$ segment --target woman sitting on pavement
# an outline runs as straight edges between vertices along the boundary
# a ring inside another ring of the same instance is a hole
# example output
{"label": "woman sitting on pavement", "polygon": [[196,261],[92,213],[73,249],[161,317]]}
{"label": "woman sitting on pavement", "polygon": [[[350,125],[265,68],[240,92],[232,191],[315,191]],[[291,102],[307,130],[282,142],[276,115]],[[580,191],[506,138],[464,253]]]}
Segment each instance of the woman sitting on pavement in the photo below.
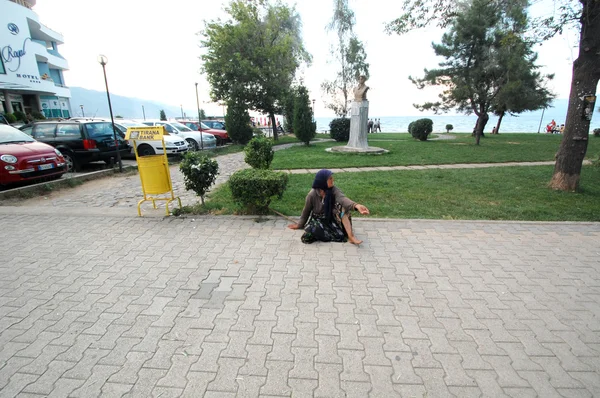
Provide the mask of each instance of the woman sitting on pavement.
{"label": "woman sitting on pavement", "polygon": [[316,241],[334,242],[348,242],[358,245],[363,242],[355,237],[353,233],[350,211],[356,210],[361,214],[369,214],[369,210],[364,206],[351,200],[344,195],[341,190],[334,186],[333,174],[330,170],[322,169],[316,175],[312,187],[306,198],[305,204],[299,223],[287,225],[293,230],[304,228],[305,232],[301,237],[302,243],[312,243]]}

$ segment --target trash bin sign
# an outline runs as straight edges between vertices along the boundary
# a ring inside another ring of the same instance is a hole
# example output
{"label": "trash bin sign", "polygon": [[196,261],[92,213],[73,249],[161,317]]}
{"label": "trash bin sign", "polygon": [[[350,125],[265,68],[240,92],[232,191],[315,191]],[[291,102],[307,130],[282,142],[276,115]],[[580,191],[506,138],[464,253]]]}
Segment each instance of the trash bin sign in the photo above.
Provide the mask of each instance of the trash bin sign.
{"label": "trash bin sign", "polygon": [[[175,197],[173,191],[165,145],[163,136],[166,135],[164,126],[154,126],[152,127],[136,127],[128,128],[125,139],[133,142],[134,149],[144,197],[138,204],[138,215],[142,217],[141,210],[141,204],[146,201],[152,201],[154,209],[156,209],[156,201],[166,201],[166,215],[170,215],[169,208],[169,203],[177,199],[180,210],[181,208],[181,201],[179,197]],[[139,156],[137,149],[138,141],[161,141],[163,148],[163,154],[159,155]],[[158,197],[153,195],[163,195],[165,194],[171,194],[166,197]]]}

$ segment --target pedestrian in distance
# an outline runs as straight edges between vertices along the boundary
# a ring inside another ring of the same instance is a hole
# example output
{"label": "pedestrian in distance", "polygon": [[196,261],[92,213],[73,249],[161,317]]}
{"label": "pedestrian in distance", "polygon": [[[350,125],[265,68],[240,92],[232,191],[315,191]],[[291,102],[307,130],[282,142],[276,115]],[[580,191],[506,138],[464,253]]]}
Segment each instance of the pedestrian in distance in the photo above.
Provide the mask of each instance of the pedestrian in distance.
{"label": "pedestrian in distance", "polygon": [[293,230],[304,229],[304,233],[301,238],[303,243],[312,243],[317,241],[328,242],[349,242],[358,246],[363,242],[354,236],[350,211],[355,210],[364,215],[370,214],[368,208],[349,199],[334,184],[333,174],[330,170],[322,169],[316,175],[311,188],[305,200],[305,205],[299,221],[295,224],[289,224],[288,228]]}
{"label": "pedestrian in distance", "polygon": [[368,124],[368,133],[372,133],[373,131],[373,127],[374,123],[372,119],[369,119]]}

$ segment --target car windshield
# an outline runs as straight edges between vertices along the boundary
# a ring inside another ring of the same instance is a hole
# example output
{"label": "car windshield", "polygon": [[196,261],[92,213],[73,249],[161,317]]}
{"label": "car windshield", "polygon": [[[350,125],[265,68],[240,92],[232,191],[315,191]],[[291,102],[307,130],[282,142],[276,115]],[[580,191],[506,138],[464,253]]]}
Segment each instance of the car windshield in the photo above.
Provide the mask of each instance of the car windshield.
{"label": "car windshield", "polygon": [[127,121],[117,121],[119,122],[115,122],[115,124],[119,124],[127,128],[130,127],[143,127],[147,126],[143,124],[143,123]]}
{"label": "car windshield", "polygon": [[209,129],[212,128],[206,125],[206,124],[202,122],[201,124],[201,128],[204,129]]}
{"label": "car windshield", "polygon": [[87,123],[86,126],[88,137],[92,139],[104,136],[113,136],[113,131],[112,124],[109,122],[101,122],[97,123]]}
{"label": "car windshield", "polygon": [[22,132],[13,127],[4,125],[0,125],[0,144],[22,143],[23,142],[27,143],[30,142],[36,142],[33,138]]}
{"label": "car windshield", "polygon": [[169,124],[170,124],[174,127],[180,131],[192,131],[192,130],[183,124],[178,122],[169,122]]}

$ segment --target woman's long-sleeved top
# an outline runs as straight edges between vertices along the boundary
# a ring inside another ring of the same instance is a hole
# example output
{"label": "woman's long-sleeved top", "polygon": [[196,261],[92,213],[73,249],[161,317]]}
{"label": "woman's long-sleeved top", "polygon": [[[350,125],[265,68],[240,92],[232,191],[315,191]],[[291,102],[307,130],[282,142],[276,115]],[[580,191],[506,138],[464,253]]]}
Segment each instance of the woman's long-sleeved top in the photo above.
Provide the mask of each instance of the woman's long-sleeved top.
{"label": "woman's long-sleeved top", "polygon": [[[299,228],[303,228],[305,225],[311,213],[318,214],[324,214],[324,203],[317,189],[311,189],[311,190],[306,197],[305,205],[298,223]],[[356,203],[345,196],[340,189],[335,186],[332,187],[333,203],[339,203],[346,213],[353,210]]]}

